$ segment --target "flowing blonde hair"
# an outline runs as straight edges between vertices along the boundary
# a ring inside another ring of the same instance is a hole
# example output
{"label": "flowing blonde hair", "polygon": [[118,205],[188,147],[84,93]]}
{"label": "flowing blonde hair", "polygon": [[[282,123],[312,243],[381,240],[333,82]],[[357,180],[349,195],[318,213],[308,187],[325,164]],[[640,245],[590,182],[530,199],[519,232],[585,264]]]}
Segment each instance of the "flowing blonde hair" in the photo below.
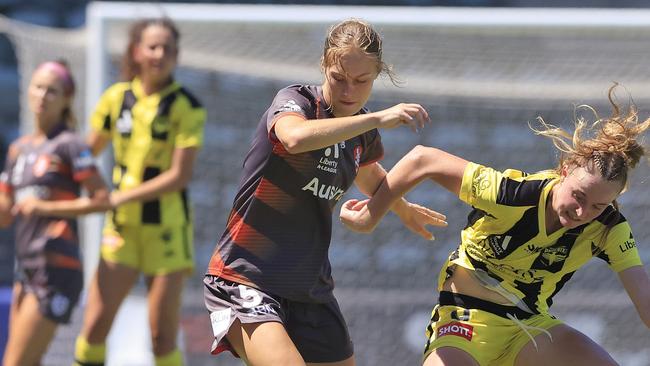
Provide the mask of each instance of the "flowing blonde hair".
{"label": "flowing blonde hair", "polygon": [[[605,180],[620,182],[622,187],[621,193],[627,189],[629,173],[647,153],[640,138],[650,126],[650,118],[640,123],[636,106],[632,102],[626,110],[622,110],[615,98],[615,90],[619,84],[615,84],[609,89],[608,96],[609,103],[612,107],[612,115],[606,118],[600,118],[595,109],[588,105],[577,106],[575,110],[584,109],[590,111],[595,117],[595,121],[590,123],[581,116],[575,116],[575,128],[573,134],[553,125],[546,123],[541,117],[537,118],[541,125],[541,129],[530,128],[538,135],[550,138],[555,146],[560,152],[559,164],[555,169],[559,172],[565,167],[570,170],[577,167],[584,167],[592,169],[600,174]],[[618,220],[614,217],[609,223],[603,235],[603,244],[609,230]],[[615,199],[613,203],[618,216],[618,205]],[[597,249],[602,250],[602,244]]]}

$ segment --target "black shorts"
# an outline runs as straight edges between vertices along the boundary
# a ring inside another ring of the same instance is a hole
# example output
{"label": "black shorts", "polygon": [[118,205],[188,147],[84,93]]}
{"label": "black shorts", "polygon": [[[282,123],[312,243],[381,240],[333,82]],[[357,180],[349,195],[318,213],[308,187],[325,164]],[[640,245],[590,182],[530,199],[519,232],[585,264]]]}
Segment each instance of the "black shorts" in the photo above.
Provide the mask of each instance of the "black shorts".
{"label": "black shorts", "polygon": [[61,268],[57,268],[46,266],[41,268],[25,269],[19,269],[15,280],[23,285],[23,291],[33,293],[37,297],[39,305],[39,309],[44,316],[57,323],[61,323],[65,324],[69,323],[73,308],[78,302],[83,285],[83,275],[82,270]]}
{"label": "black shorts", "polygon": [[353,347],[347,327],[336,300],[328,303],[305,303],[297,302],[266,293],[258,289],[253,288],[207,274],[204,279],[204,301],[209,312],[214,335],[214,340],[211,353],[216,354],[227,350],[238,356],[225,337],[230,327],[236,319],[245,324],[272,321],[282,323],[291,339],[306,362],[320,363],[325,362],[337,362],[350,358],[353,354]]}

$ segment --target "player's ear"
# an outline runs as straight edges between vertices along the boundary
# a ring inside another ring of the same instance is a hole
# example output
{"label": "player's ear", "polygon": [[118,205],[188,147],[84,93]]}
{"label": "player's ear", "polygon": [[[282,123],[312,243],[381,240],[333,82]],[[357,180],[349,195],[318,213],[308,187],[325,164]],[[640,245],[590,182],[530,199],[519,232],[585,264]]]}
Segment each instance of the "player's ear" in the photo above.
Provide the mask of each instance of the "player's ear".
{"label": "player's ear", "polygon": [[566,178],[566,175],[567,177],[569,173],[569,169],[567,165],[563,163],[560,173],[562,179]]}

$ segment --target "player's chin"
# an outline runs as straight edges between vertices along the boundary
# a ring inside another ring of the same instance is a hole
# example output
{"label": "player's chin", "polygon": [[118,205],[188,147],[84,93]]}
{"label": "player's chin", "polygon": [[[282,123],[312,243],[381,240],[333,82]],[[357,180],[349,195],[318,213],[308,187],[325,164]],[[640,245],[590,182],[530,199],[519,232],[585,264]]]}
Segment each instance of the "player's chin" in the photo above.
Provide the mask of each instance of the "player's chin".
{"label": "player's chin", "polygon": [[570,219],[571,218],[568,218],[560,216],[560,224],[564,227],[568,229],[572,229],[581,225],[583,223],[582,222]]}

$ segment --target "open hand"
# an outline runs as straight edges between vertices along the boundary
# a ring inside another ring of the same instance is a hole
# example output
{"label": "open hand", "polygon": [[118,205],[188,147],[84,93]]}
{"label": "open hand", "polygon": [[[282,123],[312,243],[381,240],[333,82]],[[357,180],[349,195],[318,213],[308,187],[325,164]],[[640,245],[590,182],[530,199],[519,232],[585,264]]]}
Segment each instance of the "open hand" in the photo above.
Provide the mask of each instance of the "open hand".
{"label": "open hand", "polygon": [[42,206],[44,201],[33,197],[29,197],[22,200],[14,204],[11,210],[12,216],[19,216],[30,217],[36,215],[42,214]]}
{"label": "open hand", "polygon": [[411,231],[419,235],[428,240],[434,240],[435,238],[432,232],[426,227],[429,226],[445,227],[448,225],[445,215],[437,212],[426,207],[414,203],[406,202],[406,208],[399,211],[398,215],[405,226]]}

